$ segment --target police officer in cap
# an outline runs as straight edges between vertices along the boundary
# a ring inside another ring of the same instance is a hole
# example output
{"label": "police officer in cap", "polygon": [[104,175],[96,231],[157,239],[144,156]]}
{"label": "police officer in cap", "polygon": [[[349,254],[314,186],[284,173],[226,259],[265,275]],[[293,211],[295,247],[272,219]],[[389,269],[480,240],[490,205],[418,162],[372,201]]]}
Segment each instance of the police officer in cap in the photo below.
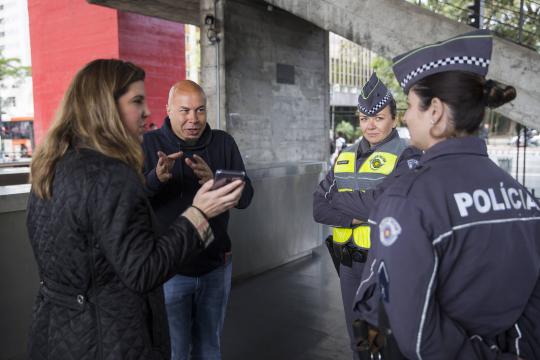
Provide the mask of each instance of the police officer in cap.
{"label": "police officer in cap", "polygon": [[[411,166],[419,155],[418,150],[407,150],[407,159],[400,157],[407,146],[406,140],[400,139],[396,129],[396,104],[391,93],[374,73],[364,87],[358,99],[359,119],[363,136],[360,141],[344,149],[339,155],[332,170],[319,185],[314,194],[313,212],[315,221],[332,226],[334,234],[326,241],[340,277],[340,281],[347,326],[351,341],[351,348],[355,349],[351,325],[353,321],[352,306],[354,297],[360,282],[363,268],[370,245],[370,229],[366,221],[371,210],[376,197],[382,192],[385,185],[381,183],[395,170],[398,163],[404,168]],[[358,360],[362,356],[355,352],[354,358]]]}
{"label": "police officer in cap", "polygon": [[[378,325],[385,330],[389,328],[403,355],[409,359],[540,359],[540,205],[526,189],[489,159],[485,142],[475,136],[484,116],[485,107],[497,107],[515,98],[515,89],[485,78],[491,58],[492,37],[488,30],[480,30],[411,51],[394,59],[393,69],[398,80],[408,96],[408,109],[405,116],[413,144],[424,151],[417,168],[391,184],[380,197],[370,218],[374,247],[355,301],[355,314],[368,320],[379,312]],[[380,299],[380,305],[375,307],[372,298]]]}

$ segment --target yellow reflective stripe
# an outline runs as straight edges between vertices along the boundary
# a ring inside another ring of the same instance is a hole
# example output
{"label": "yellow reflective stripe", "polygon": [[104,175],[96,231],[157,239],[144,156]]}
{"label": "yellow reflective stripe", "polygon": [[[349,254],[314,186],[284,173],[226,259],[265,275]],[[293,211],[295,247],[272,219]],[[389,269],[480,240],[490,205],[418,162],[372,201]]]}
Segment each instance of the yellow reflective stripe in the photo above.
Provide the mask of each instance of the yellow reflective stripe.
{"label": "yellow reflective stripe", "polygon": [[343,151],[344,152],[341,152],[337,159],[335,163],[334,169],[334,173],[354,173],[355,171],[355,153],[351,152],[347,152]]}
{"label": "yellow reflective stripe", "polygon": [[353,244],[361,248],[368,249],[371,247],[370,236],[370,226],[359,226],[353,229],[351,228],[333,227],[333,242],[340,244],[344,244],[351,240],[351,234],[352,236]]}
{"label": "yellow reflective stripe", "polygon": [[370,227],[368,226],[360,226],[353,229],[353,240],[355,245],[361,248],[369,249],[371,245],[370,238]]}
{"label": "yellow reflective stripe", "polygon": [[337,192],[350,192],[354,190],[350,188],[341,188],[337,190],[339,191]]}
{"label": "yellow reflective stripe", "polygon": [[348,242],[351,237],[353,230],[350,228],[342,228],[334,227],[333,230],[333,241],[339,244],[343,244]]}
{"label": "yellow reflective stripe", "polygon": [[389,175],[393,170],[397,162],[398,156],[394,154],[386,152],[374,152],[362,165],[359,170],[359,173],[374,173],[378,174]]}

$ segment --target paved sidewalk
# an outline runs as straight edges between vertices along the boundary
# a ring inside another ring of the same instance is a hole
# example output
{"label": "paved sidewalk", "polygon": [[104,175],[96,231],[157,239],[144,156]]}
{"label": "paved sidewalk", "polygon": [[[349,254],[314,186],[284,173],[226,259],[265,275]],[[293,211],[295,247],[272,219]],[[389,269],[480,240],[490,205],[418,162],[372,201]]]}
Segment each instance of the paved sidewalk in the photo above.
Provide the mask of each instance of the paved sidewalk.
{"label": "paved sidewalk", "polygon": [[352,353],[349,349],[348,336],[346,330],[338,277],[325,247],[318,247],[312,255],[237,284],[233,285],[230,302],[224,328],[223,351],[223,360],[329,360],[352,359]]}

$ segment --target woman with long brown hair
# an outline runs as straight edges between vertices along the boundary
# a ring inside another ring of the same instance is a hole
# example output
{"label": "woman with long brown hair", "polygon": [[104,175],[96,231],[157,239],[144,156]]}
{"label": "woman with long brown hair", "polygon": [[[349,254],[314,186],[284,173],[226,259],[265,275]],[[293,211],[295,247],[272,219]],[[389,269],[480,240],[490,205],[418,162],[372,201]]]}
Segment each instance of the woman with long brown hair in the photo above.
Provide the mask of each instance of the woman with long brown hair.
{"label": "woman with long brown hair", "polygon": [[[140,144],[146,119],[149,115],[144,88],[145,71],[131,63],[112,59],[92,61],[77,73],[67,91],[55,121],[35,155],[31,165],[32,190],[29,198],[27,223],[29,235],[38,266],[41,284],[34,309],[28,352],[31,359],[169,359],[168,335],[161,284],[176,273],[175,269],[192,255],[209,245],[214,239],[207,220],[236,205],[244,185],[239,181],[210,192],[212,180],[202,186],[188,209],[164,232],[157,234],[155,221],[145,193],[142,174],[143,155]],[[172,157],[161,160],[170,166],[176,160]]]}

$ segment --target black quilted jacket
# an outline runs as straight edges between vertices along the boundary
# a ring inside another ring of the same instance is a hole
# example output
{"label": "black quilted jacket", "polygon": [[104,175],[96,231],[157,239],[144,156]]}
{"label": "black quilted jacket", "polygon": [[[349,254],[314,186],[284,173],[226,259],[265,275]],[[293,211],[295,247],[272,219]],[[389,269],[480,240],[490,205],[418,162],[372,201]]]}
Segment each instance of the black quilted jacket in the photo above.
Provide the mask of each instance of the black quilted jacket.
{"label": "black quilted jacket", "polygon": [[56,165],[52,199],[44,201],[31,194],[28,205],[27,227],[42,281],[35,305],[27,355],[32,359],[166,359],[170,358],[168,332],[161,284],[175,274],[182,262],[202,249],[204,245],[195,228],[185,217],[179,217],[165,233],[159,236],[155,235],[155,222],[141,182],[135,172],[123,163],[91,150],[70,150]]}

